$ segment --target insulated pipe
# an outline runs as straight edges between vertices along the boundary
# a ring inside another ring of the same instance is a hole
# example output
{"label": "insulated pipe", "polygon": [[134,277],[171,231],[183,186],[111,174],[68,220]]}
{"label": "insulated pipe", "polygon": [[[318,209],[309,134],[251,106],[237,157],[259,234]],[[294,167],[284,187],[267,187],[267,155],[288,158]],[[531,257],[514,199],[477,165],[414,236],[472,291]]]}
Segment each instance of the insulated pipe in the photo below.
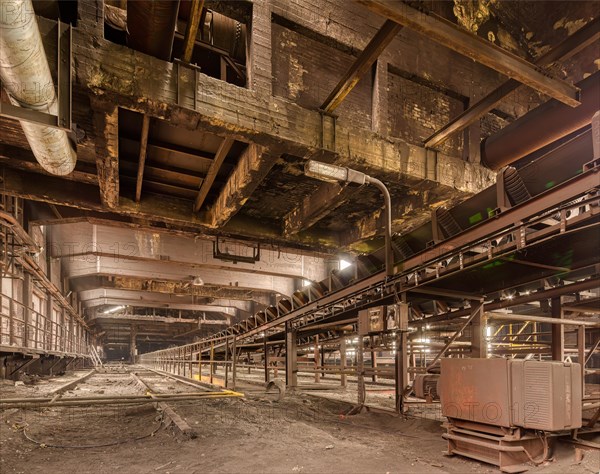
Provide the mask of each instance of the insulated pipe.
{"label": "insulated pipe", "polygon": [[567,106],[553,99],[529,112],[500,131],[484,140],[481,145],[481,160],[489,169],[497,170],[516,161],[521,158],[591,123],[593,115],[600,108],[600,73],[598,72],[576,84],[581,88],[581,105],[574,107]]}
{"label": "insulated pipe", "polygon": [[[58,111],[57,99],[51,74],[31,0],[0,0],[0,78],[12,103],[22,107],[56,115]],[[73,171],[76,161],[76,154],[64,130],[23,121],[20,122],[33,154],[45,171],[57,175],[67,175]]]}

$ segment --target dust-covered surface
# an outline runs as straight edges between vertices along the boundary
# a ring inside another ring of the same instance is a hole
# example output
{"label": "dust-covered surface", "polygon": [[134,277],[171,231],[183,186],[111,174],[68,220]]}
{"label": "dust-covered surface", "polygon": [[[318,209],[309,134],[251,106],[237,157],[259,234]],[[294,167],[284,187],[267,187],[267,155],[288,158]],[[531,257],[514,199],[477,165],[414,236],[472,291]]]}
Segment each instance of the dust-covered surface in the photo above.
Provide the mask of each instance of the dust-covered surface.
{"label": "dust-covered surface", "polygon": [[[149,403],[134,406],[62,407],[6,411],[0,427],[0,460],[2,473],[98,473],[103,472],[146,473],[264,473],[439,473],[500,472],[495,467],[459,457],[446,457],[442,454],[446,447],[439,421],[412,417],[404,417],[372,410],[353,416],[345,416],[351,404],[305,393],[287,394],[281,401],[258,386],[245,384],[241,380],[239,388],[247,393],[246,399],[234,398],[172,402],[168,404],[197,432],[194,439],[182,440],[171,427],[161,426],[161,414]],[[595,473],[600,469],[598,453],[588,452],[580,464],[575,464],[573,448],[564,444],[555,451],[556,460],[536,468],[532,466],[532,472]],[[114,383],[105,385],[106,394],[132,389],[129,378],[119,374],[107,375],[101,374],[88,379],[94,393],[103,377],[114,378]],[[140,373],[141,377],[157,387],[181,389],[179,385]],[[87,381],[76,392],[89,394]],[[83,449],[77,446],[93,446],[97,447]]]}

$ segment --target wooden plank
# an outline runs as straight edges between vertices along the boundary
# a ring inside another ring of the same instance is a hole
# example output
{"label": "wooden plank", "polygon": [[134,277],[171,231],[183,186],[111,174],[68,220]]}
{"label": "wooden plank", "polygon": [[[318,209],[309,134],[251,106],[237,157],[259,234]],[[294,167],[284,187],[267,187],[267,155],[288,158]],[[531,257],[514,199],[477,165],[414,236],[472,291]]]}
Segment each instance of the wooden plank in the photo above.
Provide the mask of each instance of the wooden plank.
{"label": "wooden plank", "polygon": [[183,49],[182,60],[187,63],[191,61],[193,50],[196,40],[198,29],[202,14],[204,4],[204,0],[192,0],[191,8],[185,32]]}
{"label": "wooden plank", "polygon": [[232,146],[234,142],[234,139],[228,137],[223,140],[218,149],[212,162],[207,175],[202,184],[194,204],[194,212],[196,212],[200,209],[206,198],[215,180],[219,170]]}
{"label": "wooden plank", "polygon": [[578,98],[578,88],[571,84],[551,77],[534,65],[516,55],[509,52],[478,36],[474,35],[454,24],[424,9],[416,9],[403,2],[384,0],[357,0],[372,11],[398,23],[412,29],[445,46],[528,86],[572,107],[580,105]]}
{"label": "wooden plank", "polygon": [[79,383],[83,382],[96,373],[95,368],[89,372],[78,378],[66,384],[65,384],[50,392],[49,391],[49,395],[54,395],[61,394],[76,387]]}

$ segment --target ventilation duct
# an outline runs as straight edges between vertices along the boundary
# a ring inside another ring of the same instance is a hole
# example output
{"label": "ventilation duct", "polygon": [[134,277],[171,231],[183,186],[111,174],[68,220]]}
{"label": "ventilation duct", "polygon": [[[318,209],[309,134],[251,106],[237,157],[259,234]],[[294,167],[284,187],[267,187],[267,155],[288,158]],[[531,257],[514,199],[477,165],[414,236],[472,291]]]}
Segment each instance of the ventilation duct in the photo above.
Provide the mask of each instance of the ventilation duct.
{"label": "ventilation duct", "polygon": [[[2,1],[2,15],[0,15],[0,78],[11,101],[14,105],[55,115],[58,113],[58,103],[51,74],[31,0]],[[76,154],[64,130],[28,122],[20,121],[31,150],[43,169],[52,174],[59,175],[67,175],[73,171],[76,161]]]}

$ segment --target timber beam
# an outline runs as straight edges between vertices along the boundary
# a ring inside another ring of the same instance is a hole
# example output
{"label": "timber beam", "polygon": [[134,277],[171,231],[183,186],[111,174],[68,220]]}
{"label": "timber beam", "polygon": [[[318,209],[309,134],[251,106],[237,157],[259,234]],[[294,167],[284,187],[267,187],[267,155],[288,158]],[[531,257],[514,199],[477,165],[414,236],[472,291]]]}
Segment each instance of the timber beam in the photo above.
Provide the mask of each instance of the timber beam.
{"label": "timber beam", "polygon": [[[509,79],[459,115],[435,133],[425,140],[424,147],[431,148],[442,143],[454,134],[464,129],[482,117],[522,84],[518,80]],[[564,60],[576,54],[583,49],[593,44],[597,44],[600,39],[600,19],[595,19],[575,32],[550,51],[539,57],[534,64],[538,66],[549,66],[560,60]]]}
{"label": "timber beam", "polygon": [[321,107],[322,110],[328,113],[332,113],[343,101],[373,64],[402,28],[402,26],[393,21],[387,20],[361,53],[325,101]]}
{"label": "timber beam", "polygon": [[234,140],[230,138],[225,138],[221,143],[213,159],[206,176],[202,182],[197,196],[194,203],[194,212],[197,212],[202,206],[216,178],[218,173],[234,143]]}
{"label": "timber beam", "polygon": [[206,223],[210,228],[219,228],[226,224],[241,208],[260,184],[265,178],[277,160],[278,155],[270,153],[265,147],[251,143],[241,155],[235,168],[219,194],[214,204],[207,210]]}
{"label": "timber beam", "polygon": [[[3,193],[25,199],[74,208],[86,211],[106,212],[134,219],[142,219],[150,224],[192,232],[198,235],[210,236],[216,232],[210,228],[198,217],[192,213],[193,202],[183,199],[149,194],[139,203],[121,196],[118,205],[113,198],[114,208],[105,206],[98,195],[98,188],[91,185],[73,182],[54,176],[46,176],[19,170],[0,164],[0,177]],[[287,246],[331,248],[339,248],[339,241],[336,235],[332,236],[321,233],[300,233],[293,239],[283,239],[279,226],[270,227],[244,217],[232,219],[222,230],[228,233],[270,243],[278,242]]]}
{"label": "timber beam", "polygon": [[579,89],[575,86],[564,81],[553,78],[534,65],[514,54],[509,52],[478,36],[474,35],[466,30],[422,8],[417,9],[403,2],[384,0],[357,0],[372,11],[398,23],[412,29],[445,46],[528,86],[572,107],[580,105],[578,98]]}

